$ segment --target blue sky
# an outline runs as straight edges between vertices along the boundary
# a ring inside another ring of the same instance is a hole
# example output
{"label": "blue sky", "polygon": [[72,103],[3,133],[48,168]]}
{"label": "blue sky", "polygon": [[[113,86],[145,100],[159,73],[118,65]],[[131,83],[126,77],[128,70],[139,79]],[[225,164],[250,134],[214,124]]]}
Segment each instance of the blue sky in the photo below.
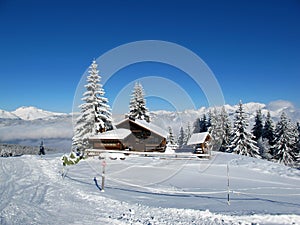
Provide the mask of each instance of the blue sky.
{"label": "blue sky", "polygon": [[[245,102],[253,101],[266,103],[280,99],[291,101],[300,108],[299,90],[300,74],[300,2],[290,0],[234,1],[132,1],[90,1],[65,1],[1,0],[0,5],[0,109],[11,111],[23,105],[31,105],[51,111],[71,112],[74,94],[79,80],[93,59],[120,45],[139,40],[162,40],[176,43],[191,50],[201,57],[214,73],[222,89],[226,103],[235,104],[241,99]],[[145,75],[176,76],[175,80],[187,90],[197,107],[207,106],[204,95],[183,75],[174,68],[156,63],[146,63],[139,65],[133,65],[123,69],[105,87],[109,99],[112,103],[121,85]],[[154,105],[149,98],[150,109],[169,108],[160,101]]]}

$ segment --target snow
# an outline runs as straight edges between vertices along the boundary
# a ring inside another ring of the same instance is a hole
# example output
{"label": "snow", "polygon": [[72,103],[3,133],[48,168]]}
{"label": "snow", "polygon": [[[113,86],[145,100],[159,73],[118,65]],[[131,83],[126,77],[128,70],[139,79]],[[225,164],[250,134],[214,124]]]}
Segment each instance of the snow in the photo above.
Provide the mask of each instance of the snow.
{"label": "snow", "polygon": [[151,122],[149,123],[143,120],[136,119],[135,122],[137,124],[141,126],[149,129],[155,133],[161,136],[166,138],[168,136],[168,132],[160,127]]}
{"label": "snow", "polygon": [[202,132],[200,133],[196,133],[192,134],[192,135],[187,144],[188,145],[193,145],[197,144],[204,143],[204,142],[206,138],[209,134],[209,132]]}
{"label": "snow", "polygon": [[[143,120],[137,119],[133,120],[135,121],[131,121],[133,122],[140,126],[145,128],[148,129],[149,129],[153,132],[161,136],[166,138],[168,136],[168,132],[160,127],[151,122],[149,123]],[[129,121],[129,118],[126,118],[116,124],[115,126],[117,126],[122,123],[126,121]]]}
{"label": "snow", "polygon": [[3,119],[19,119],[19,117],[14,114],[10,112],[5,111],[0,109],[0,118]]}
{"label": "snow", "polygon": [[[60,160],[61,155],[47,155],[42,158],[35,156],[26,156],[10,158],[0,158],[0,191],[1,195],[0,210],[0,224],[254,224],[300,224],[300,171],[262,160],[232,154],[220,153],[214,153],[212,160],[147,157],[127,156],[125,160],[114,160],[106,159],[105,192],[101,192],[94,183],[94,176],[101,185],[102,160],[91,158],[81,161],[77,164],[63,169]],[[230,205],[227,204],[227,178],[226,169],[229,164],[230,186]],[[62,178],[61,173],[64,169],[66,176]]]}
{"label": "snow", "polygon": [[32,106],[28,107],[22,106],[24,107],[21,107],[12,112],[15,115],[20,118],[24,120],[29,120],[44,119],[48,117],[67,115],[63,113],[56,113],[47,111],[33,107]]}
{"label": "snow", "polygon": [[111,130],[100,134],[91,136],[89,139],[117,139],[122,140],[129,136],[131,133],[131,131],[127,129],[120,128],[120,129]]}

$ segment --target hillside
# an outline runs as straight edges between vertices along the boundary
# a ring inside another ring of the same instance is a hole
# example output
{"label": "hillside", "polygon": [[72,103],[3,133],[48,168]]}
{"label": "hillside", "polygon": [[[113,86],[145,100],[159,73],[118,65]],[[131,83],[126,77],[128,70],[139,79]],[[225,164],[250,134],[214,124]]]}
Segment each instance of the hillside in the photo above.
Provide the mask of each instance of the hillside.
{"label": "hillside", "polygon": [[[0,224],[259,224],[300,224],[300,171],[258,159],[244,157],[232,154],[216,153],[210,161],[197,159],[168,159],[164,157],[138,157],[130,156],[123,160],[114,160],[106,159],[106,182],[105,193],[99,190],[94,181],[94,176],[101,185],[101,160],[91,158],[81,161],[78,165],[67,167],[65,179],[61,177],[62,168],[60,159],[61,155],[48,155],[44,158],[33,156],[25,156],[13,158],[0,158],[1,197],[0,208]],[[229,164],[230,186],[230,205],[227,204],[227,176],[226,169]]]}

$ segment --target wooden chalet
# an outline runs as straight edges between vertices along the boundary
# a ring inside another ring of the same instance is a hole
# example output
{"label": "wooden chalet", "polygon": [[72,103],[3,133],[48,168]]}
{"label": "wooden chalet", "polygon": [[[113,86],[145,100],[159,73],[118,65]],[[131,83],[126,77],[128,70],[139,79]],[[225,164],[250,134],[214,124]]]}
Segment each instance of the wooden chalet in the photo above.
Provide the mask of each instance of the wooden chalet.
{"label": "wooden chalet", "polygon": [[115,125],[116,129],[93,136],[89,138],[89,141],[92,145],[93,149],[121,150],[130,149],[128,150],[137,151],[148,152],[155,151],[164,152],[166,145],[166,139],[168,134],[166,131],[155,125],[142,120],[134,120],[127,118]]}
{"label": "wooden chalet", "polygon": [[129,118],[127,118],[116,124],[116,128],[120,129],[123,128],[128,129],[132,132],[128,140],[128,146],[131,150],[140,151],[164,151],[166,146],[166,140],[168,133],[164,130],[157,126],[151,123],[149,123],[143,120],[133,120]]}
{"label": "wooden chalet", "polygon": [[205,154],[209,153],[209,144],[212,138],[211,137],[209,133],[210,132],[203,132],[199,133],[193,133],[187,144],[189,146],[195,147],[194,148],[194,152],[197,153],[201,153]]}
{"label": "wooden chalet", "polygon": [[128,147],[124,144],[130,135],[131,131],[127,129],[114,129],[116,130],[112,130],[92,136],[89,138],[89,142],[92,146],[93,149],[98,149],[117,150],[123,150],[127,148]]}

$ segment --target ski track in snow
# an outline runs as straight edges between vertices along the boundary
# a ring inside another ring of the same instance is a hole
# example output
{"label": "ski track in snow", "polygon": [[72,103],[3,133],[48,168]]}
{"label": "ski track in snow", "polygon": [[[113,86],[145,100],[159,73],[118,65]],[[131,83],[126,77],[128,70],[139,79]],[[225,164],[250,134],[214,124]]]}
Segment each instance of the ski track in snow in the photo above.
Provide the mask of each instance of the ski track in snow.
{"label": "ski track in snow", "polygon": [[[249,224],[253,223],[268,224],[300,224],[300,182],[300,178],[294,170],[290,173],[286,172],[278,165],[274,171],[263,171],[259,169],[267,167],[264,162],[260,164],[255,161],[256,167],[251,169],[252,162],[242,160],[233,163],[230,172],[233,176],[232,182],[231,205],[227,206],[226,189],[226,159],[216,159],[212,165],[204,165],[211,162],[192,160],[184,162],[179,162],[175,160],[162,160],[150,158],[145,159],[134,157],[125,160],[107,161],[107,174],[106,189],[104,193],[99,191],[93,180],[95,175],[101,184],[101,161],[97,159],[82,160],[78,165],[69,167],[65,179],[61,177],[62,168],[59,155],[49,155],[43,158],[36,156],[27,156],[11,158],[0,158],[0,192],[1,196],[0,209],[0,224],[148,224]],[[247,178],[242,177],[240,171],[248,171]],[[281,175],[276,174],[277,170],[283,171]],[[266,196],[259,196],[259,194],[266,194]],[[237,163],[242,162],[242,166]],[[212,187],[211,183],[216,186]]]}

